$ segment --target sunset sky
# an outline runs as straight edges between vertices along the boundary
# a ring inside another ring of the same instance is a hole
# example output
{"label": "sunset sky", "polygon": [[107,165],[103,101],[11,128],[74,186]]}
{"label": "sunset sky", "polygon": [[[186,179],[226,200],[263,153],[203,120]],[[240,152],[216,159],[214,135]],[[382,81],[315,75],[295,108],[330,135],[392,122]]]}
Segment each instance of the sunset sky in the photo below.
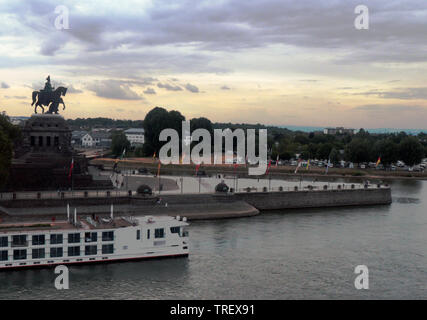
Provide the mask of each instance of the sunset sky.
{"label": "sunset sky", "polygon": [[[54,86],[63,85],[70,89],[64,99],[67,109],[61,113],[65,118],[88,117],[108,117],[120,119],[143,119],[148,111],[155,106],[178,110],[187,118],[204,116],[215,122],[261,123],[277,125],[340,126],[359,128],[393,127],[427,129],[427,0],[356,0],[281,0],[139,1],[130,0],[110,1],[46,0],[8,1],[0,0],[0,110],[12,116],[28,116],[32,114],[31,92],[43,88],[46,76],[50,75]],[[370,30],[358,30],[354,27],[355,7],[362,3],[370,9]],[[69,30],[57,30],[54,23],[59,14],[54,11],[59,4],[69,8]]]}

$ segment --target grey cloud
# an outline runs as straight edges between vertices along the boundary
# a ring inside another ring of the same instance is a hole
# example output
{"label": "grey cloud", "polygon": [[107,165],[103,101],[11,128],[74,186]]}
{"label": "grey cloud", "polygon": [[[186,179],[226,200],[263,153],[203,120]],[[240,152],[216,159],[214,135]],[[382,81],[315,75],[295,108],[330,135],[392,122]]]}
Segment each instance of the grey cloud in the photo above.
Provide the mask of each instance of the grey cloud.
{"label": "grey cloud", "polygon": [[166,84],[160,83],[159,83],[156,85],[160,88],[167,89],[165,90],[172,91],[181,91],[182,89],[181,87],[177,86],[173,86],[169,84],[165,83]]}
{"label": "grey cloud", "polygon": [[142,100],[143,98],[131,89],[129,85],[119,80],[104,80],[100,81],[95,81],[92,83],[87,85],[87,89],[94,92],[98,97],[113,99],[128,100]]}
{"label": "grey cloud", "polygon": [[189,83],[187,83],[185,87],[186,89],[187,90],[193,93],[199,93],[199,91],[198,87],[193,85]]}
{"label": "grey cloud", "polygon": [[6,89],[7,89],[11,87],[5,82],[1,82],[1,88]]}
{"label": "grey cloud", "polygon": [[387,91],[373,90],[365,92],[358,93],[354,93],[354,95],[375,96],[386,99],[390,99],[413,100],[427,100],[427,87],[415,87],[413,88],[397,88],[392,91]]}
{"label": "grey cloud", "polygon": [[225,85],[220,88],[222,90],[231,90],[231,88]]}
{"label": "grey cloud", "polygon": [[379,112],[384,113],[385,116],[388,112],[426,112],[427,110],[425,107],[414,105],[389,104],[370,104],[366,105],[362,105],[354,108],[351,110],[358,111]]}
{"label": "grey cloud", "polygon": [[155,90],[152,88],[148,88],[144,91],[142,92],[145,94],[156,94]]}

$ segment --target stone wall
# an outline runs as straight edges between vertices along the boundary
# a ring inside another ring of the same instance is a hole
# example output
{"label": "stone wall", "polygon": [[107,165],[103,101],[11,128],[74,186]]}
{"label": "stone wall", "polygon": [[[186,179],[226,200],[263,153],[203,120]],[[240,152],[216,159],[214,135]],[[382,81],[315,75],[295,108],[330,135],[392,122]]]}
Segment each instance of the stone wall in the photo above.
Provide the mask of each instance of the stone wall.
{"label": "stone wall", "polygon": [[245,201],[260,210],[288,209],[316,207],[353,206],[368,205],[387,204],[391,204],[391,192],[390,188],[381,187],[381,188],[356,189],[328,190],[296,191],[272,192],[237,193],[233,196],[237,199]]}

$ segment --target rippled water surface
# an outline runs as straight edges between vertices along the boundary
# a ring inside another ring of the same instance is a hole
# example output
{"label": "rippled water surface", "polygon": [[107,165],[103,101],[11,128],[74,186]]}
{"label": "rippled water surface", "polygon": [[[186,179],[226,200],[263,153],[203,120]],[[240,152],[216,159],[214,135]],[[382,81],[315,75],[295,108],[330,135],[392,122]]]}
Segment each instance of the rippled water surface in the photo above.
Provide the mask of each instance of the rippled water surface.
{"label": "rippled water surface", "polygon": [[[70,267],[70,289],[59,291],[54,288],[55,275],[52,269],[46,269],[0,272],[0,299],[223,299],[341,299],[345,298],[356,299],[427,298],[427,181],[407,181],[392,181],[393,203],[389,206],[380,206],[301,210],[263,213],[255,217],[229,220],[192,222],[190,230],[191,250],[189,258],[170,259]],[[354,286],[354,267],[363,264],[369,267],[370,290],[356,290]]]}

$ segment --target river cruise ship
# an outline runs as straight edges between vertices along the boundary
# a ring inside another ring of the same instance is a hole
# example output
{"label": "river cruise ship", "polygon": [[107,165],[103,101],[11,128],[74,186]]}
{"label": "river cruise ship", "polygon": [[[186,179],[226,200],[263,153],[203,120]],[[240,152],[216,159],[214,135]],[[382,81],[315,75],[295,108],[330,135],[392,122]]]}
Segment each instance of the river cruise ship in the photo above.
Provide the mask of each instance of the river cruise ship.
{"label": "river cruise ship", "polygon": [[0,224],[0,270],[28,267],[33,267],[119,261],[166,257],[189,256],[187,223],[185,218],[164,216],[158,217],[149,216],[133,217],[115,217],[103,218],[92,216],[78,219],[76,215],[65,221],[60,221],[28,223]]}

